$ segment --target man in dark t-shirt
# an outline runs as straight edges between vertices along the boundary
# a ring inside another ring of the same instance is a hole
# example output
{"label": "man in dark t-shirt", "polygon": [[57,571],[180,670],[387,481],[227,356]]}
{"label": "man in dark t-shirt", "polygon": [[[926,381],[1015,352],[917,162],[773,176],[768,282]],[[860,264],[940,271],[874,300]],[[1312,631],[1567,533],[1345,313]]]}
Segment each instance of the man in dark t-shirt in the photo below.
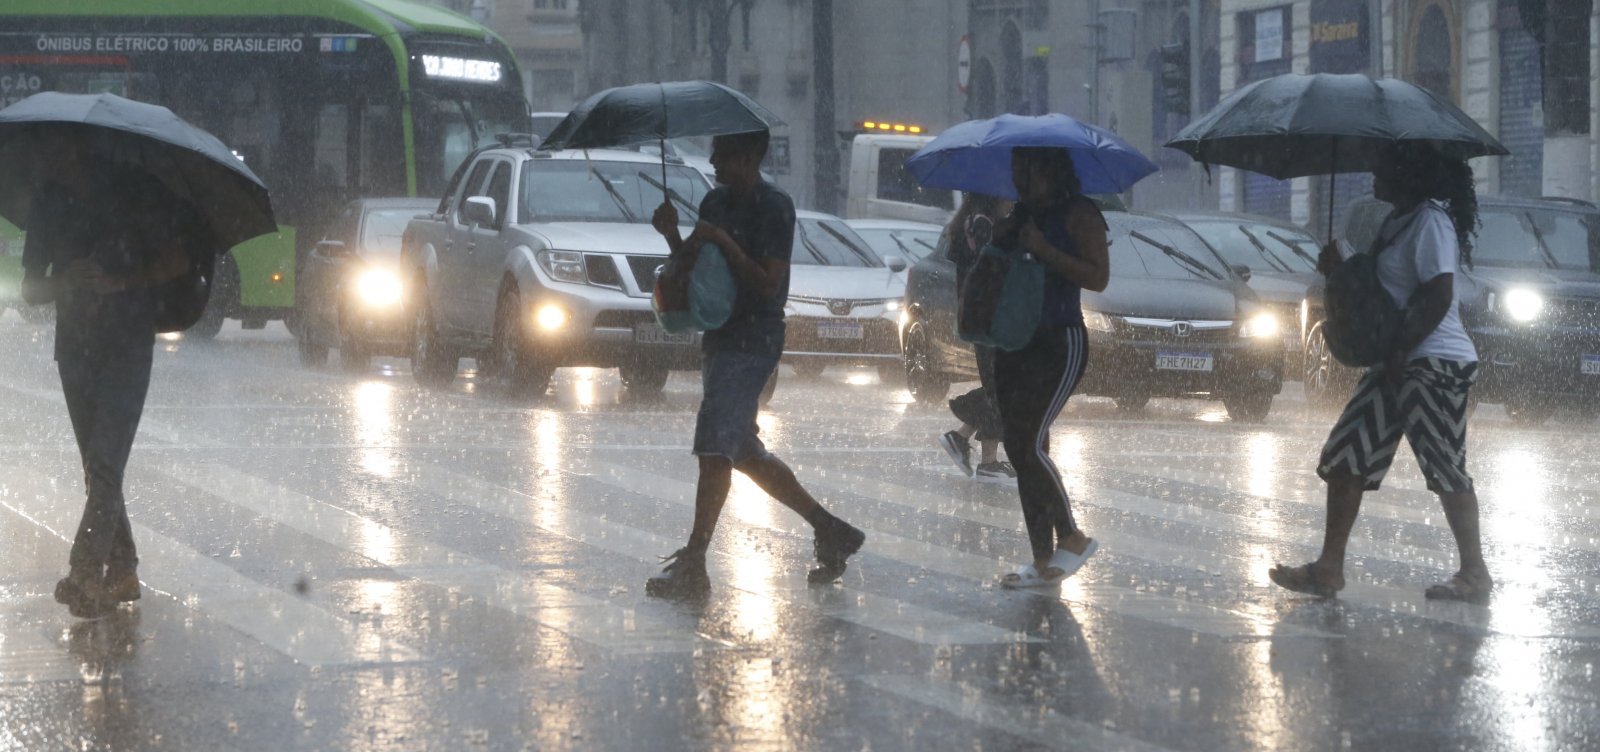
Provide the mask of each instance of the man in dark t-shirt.
{"label": "man in dark t-shirt", "polygon": [[698,413],[693,450],[700,464],[695,517],[688,544],[670,556],[663,572],[646,582],[649,596],[682,598],[702,596],[710,590],[704,559],[731,485],[732,471],[737,469],[780,502],[802,515],[814,527],[817,565],[807,576],[813,583],[831,583],[843,575],[848,557],[857,552],[866,538],[862,532],[830,514],[800,484],[788,466],[767,450],[759,437],[756,419],[762,390],[776,368],[784,346],[784,311],[789,285],[789,267],[795,223],[794,203],[783,191],[761,179],[760,164],[767,150],[768,131],[716,137],[711,158],[720,186],[707,195],[700,206],[700,220],[687,239],[680,236],[677,210],[667,201],[655,212],[654,225],[667,241],[675,258],[691,258],[705,242],[722,249],[735,278],[737,295],[730,319],[720,328],[705,332],[703,343],[703,399]]}

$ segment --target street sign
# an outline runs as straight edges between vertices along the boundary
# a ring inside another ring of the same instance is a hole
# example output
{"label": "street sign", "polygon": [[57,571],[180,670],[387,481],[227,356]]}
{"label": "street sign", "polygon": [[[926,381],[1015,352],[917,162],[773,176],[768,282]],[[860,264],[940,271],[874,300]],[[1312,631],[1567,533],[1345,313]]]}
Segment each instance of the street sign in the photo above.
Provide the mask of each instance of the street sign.
{"label": "street sign", "polygon": [[959,91],[964,94],[968,92],[971,77],[972,61],[972,49],[970,35],[963,35],[960,40],[957,52],[957,80]]}

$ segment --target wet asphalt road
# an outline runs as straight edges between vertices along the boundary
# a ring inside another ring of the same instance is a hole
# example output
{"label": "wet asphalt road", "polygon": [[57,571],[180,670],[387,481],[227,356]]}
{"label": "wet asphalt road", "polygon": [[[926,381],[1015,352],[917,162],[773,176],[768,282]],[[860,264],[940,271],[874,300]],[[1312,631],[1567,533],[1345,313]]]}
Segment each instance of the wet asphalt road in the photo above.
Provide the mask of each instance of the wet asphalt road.
{"label": "wet asphalt road", "polygon": [[1027,551],[1013,488],[965,480],[933,446],[951,420],[866,371],[832,370],[818,383],[788,377],[761,425],[769,444],[835,512],[867,530],[869,542],[839,586],[807,587],[811,535],[799,519],[738,480],[712,554],[713,597],[700,608],[646,600],[642,582],[687,533],[695,466],[687,453],[699,378],[675,374],[661,400],[629,401],[611,372],[560,371],[551,397],[521,405],[482,392],[469,375],[444,394],[415,386],[403,361],[380,361],[363,374],[301,369],[285,332],[227,330],[217,343],[164,342],[128,482],[146,596],[135,608],[96,622],[74,621],[51,598],[82,503],[76,455],[43,329],[7,316],[0,327],[0,609],[0,750],[606,749],[1600,750],[1600,443],[1591,424],[1516,429],[1491,405],[1474,416],[1469,460],[1483,498],[1488,557],[1502,588],[1490,607],[1424,602],[1422,589],[1453,571],[1453,547],[1442,517],[1405,450],[1383,492],[1370,497],[1351,546],[1350,587],[1333,603],[1277,592],[1265,578],[1270,563],[1308,561],[1321,538],[1321,485],[1309,471],[1331,416],[1308,413],[1292,384],[1264,426],[1232,425],[1218,404],[1157,400],[1141,418],[1120,415],[1109,401],[1074,398],[1052,437],[1083,526],[1104,548],[1056,597],[1005,592],[993,583]]}

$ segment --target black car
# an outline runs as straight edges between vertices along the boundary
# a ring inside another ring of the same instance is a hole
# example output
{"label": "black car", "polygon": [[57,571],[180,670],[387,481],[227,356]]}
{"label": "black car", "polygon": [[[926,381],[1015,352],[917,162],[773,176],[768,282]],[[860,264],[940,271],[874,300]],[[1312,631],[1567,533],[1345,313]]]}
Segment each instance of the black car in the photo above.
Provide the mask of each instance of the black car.
{"label": "black car", "polygon": [[[1289,325],[1260,302],[1242,278],[1193,232],[1174,220],[1151,214],[1108,212],[1112,280],[1104,293],[1084,293],[1082,301],[1090,340],[1091,361],[1078,393],[1113,398],[1122,409],[1138,410],[1153,397],[1202,397],[1222,400],[1236,421],[1263,420],[1282,384],[1283,366],[1282,328]],[[956,299],[954,264],[949,260],[947,241],[938,250],[912,267],[907,287],[907,305],[900,329],[909,388],[917,402],[941,402],[952,382],[976,379],[976,367],[971,346],[954,335]]]}
{"label": "black car", "polygon": [[[1244,278],[1268,308],[1278,314],[1285,325],[1297,319],[1301,302],[1312,285],[1321,280],[1315,269],[1320,247],[1318,241],[1304,229],[1277,219],[1252,215],[1211,212],[1175,212],[1165,214],[1194,230],[1226,262]],[[1302,345],[1298,326],[1284,326],[1284,345],[1291,353],[1297,355]]]}
{"label": "black car", "polygon": [[[1479,198],[1480,227],[1474,243],[1472,267],[1463,266],[1455,279],[1462,320],[1480,355],[1480,373],[1472,395],[1479,402],[1503,403],[1509,418],[1520,424],[1541,424],[1559,408],[1568,407],[1591,419],[1600,407],[1600,246],[1600,209],[1586,203],[1560,199]],[[1344,398],[1359,372],[1334,362],[1323,343],[1321,286],[1312,287],[1305,302],[1302,331],[1307,347],[1303,367],[1308,400],[1332,407]],[[1371,197],[1357,200],[1347,214],[1343,236],[1354,249],[1367,250],[1392,207]]]}
{"label": "black car", "polygon": [[340,363],[354,370],[365,369],[373,356],[406,357],[410,351],[410,319],[404,312],[404,282],[399,267],[402,234],[411,218],[434,211],[436,199],[386,198],[353,200],[332,223],[327,234],[304,259],[297,273],[297,333],[301,359],[307,366],[325,363],[330,349],[340,350]]}

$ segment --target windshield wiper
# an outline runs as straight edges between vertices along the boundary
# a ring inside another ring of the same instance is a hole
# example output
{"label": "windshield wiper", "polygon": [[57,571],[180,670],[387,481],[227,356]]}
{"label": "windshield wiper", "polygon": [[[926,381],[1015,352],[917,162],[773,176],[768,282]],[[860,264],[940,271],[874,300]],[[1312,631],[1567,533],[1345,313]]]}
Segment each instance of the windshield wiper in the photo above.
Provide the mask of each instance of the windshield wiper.
{"label": "windshield wiper", "polygon": [[1138,231],[1129,234],[1134,238],[1142,241],[1160,250],[1170,257],[1190,267],[1191,271],[1198,270],[1218,280],[1224,280],[1223,276],[1203,263],[1186,253],[1174,247],[1161,243]]}
{"label": "windshield wiper", "polygon": [[1269,266],[1273,266],[1275,270],[1285,272],[1289,271],[1279,258],[1270,252],[1266,245],[1259,240],[1256,235],[1243,225],[1239,225],[1238,228],[1241,232],[1257,250],[1259,254],[1268,262]]}
{"label": "windshield wiper", "polygon": [[698,208],[690,203],[675,190],[668,187],[644,171],[640,171],[636,174],[648,184],[658,189],[669,199],[691,214],[691,221],[698,221]]}
{"label": "windshield wiper", "polygon": [[1550,249],[1542,231],[1539,229],[1537,221],[1534,220],[1532,216],[1527,216],[1522,218],[1534,236],[1541,252],[1545,258],[1547,264],[1553,268],[1560,268],[1559,262],[1557,262],[1553,253]]}
{"label": "windshield wiper", "polygon": [[611,183],[602,174],[593,163],[588,163],[588,170],[604,187],[628,222],[637,222],[638,218],[628,206],[625,200]]}
{"label": "windshield wiper", "polygon": [[864,253],[852,243],[850,239],[838,231],[825,224],[818,224],[822,229],[834,237],[842,245],[853,254],[869,268],[875,268],[883,266],[883,262],[873,254],[869,255]]}
{"label": "windshield wiper", "polygon": [[1275,240],[1287,247],[1298,256],[1315,267],[1318,261],[1315,258],[1300,248],[1299,244],[1274,232],[1269,230],[1266,234],[1270,238]]}

